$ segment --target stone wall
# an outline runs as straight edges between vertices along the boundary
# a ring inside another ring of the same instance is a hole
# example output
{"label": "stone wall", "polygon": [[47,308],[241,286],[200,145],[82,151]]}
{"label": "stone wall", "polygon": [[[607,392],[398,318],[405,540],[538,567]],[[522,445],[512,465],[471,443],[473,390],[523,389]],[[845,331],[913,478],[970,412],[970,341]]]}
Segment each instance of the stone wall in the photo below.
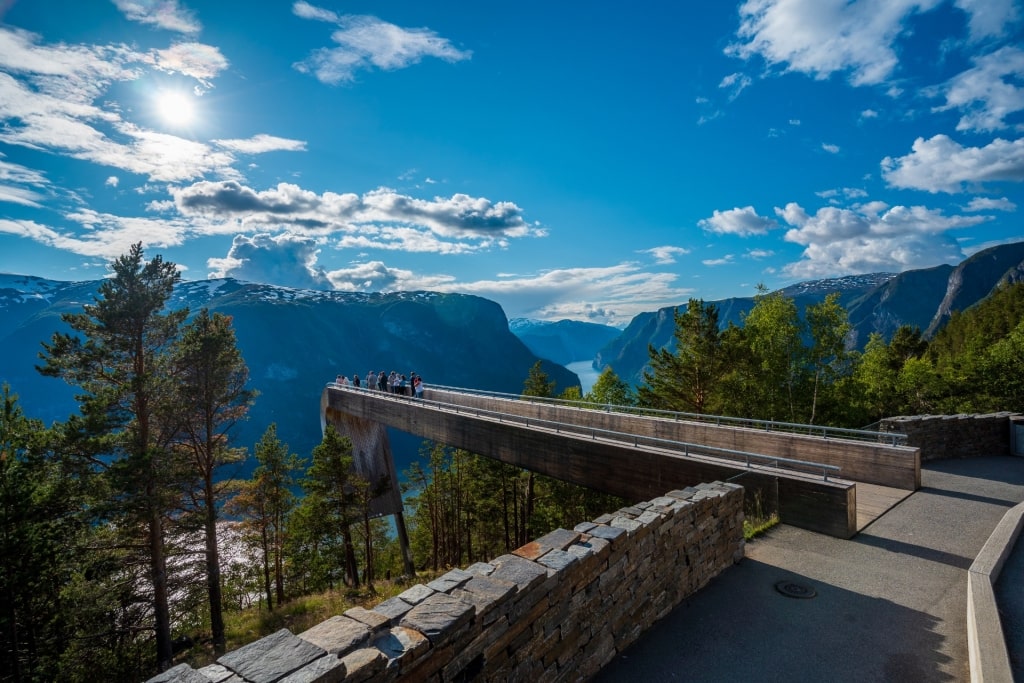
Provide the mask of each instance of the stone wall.
{"label": "stone wall", "polygon": [[371,609],[353,608],[296,636],[285,629],[220,657],[218,663],[196,670],[182,663],[149,682],[227,683],[327,683],[338,681],[584,680],[592,676],[658,620],[743,556],[743,488],[717,482],[673,492],[579,525],[573,530],[559,529],[490,562],[452,570],[430,583],[417,585]]}
{"label": "stone wall", "polygon": [[879,423],[879,431],[907,434],[908,445],[920,448],[921,462],[932,460],[950,458],[967,458],[1010,454],[1010,417],[1017,414],[1008,412],[984,414],[933,415],[903,416],[884,419]]}

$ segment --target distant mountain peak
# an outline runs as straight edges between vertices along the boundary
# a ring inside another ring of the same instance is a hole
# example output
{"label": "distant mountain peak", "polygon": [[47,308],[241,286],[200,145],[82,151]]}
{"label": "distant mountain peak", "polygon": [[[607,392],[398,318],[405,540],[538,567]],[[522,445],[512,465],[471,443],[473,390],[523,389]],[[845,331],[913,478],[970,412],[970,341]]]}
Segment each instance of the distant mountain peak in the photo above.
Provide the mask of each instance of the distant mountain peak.
{"label": "distant mountain peak", "polygon": [[834,278],[804,281],[786,287],[780,290],[782,294],[792,297],[803,295],[870,289],[884,284],[897,277],[897,273],[868,273],[870,274],[851,275]]}

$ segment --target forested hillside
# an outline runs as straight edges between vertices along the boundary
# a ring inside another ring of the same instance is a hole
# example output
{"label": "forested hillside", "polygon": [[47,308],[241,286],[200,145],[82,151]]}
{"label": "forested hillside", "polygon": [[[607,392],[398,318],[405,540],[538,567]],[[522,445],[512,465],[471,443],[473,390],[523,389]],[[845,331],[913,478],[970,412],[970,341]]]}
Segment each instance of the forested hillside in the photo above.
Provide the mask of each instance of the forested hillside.
{"label": "forested hillside", "polygon": [[[851,326],[848,343],[852,349],[863,350],[874,333],[888,341],[902,325],[919,328],[926,338],[930,338],[946,323],[954,312],[963,311],[985,299],[1002,283],[1019,281],[1024,275],[1024,241],[983,249],[956,266],[945,265],[895,274],[882,273],[800,283],[779,290],[779,294],[793,299],[800,313],[809,305],[820,303],[828,294],[837,293],[839,303],[846,309]],[[648,345],[658,349],[671,347],[674,327],[673,310],[677,307],[668,307],[636,316],[620,336],[601,349],[595,358],[595,367],[612,367],[619,376],[634,385],[642,384],[644,367],[648,364]],[[709,301],[717,307],[719,325],[740,324],[755,304],[755,297]],[[679,309],[685,309],[685,302],[680,302]]]}

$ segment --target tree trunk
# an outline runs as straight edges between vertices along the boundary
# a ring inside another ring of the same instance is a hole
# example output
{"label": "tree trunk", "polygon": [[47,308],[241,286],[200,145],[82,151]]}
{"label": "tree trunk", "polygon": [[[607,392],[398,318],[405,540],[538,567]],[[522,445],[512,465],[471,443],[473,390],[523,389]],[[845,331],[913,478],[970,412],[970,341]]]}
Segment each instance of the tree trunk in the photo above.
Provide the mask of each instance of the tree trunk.
{"label": "tree trunk", "polygon": [[216,503],[214,499],[214,486],[211,474],[207,474],[204,481],[206,510],[205,511],[206,570],[213,646],[215,654],[223,654],[226,646],[225,630],[223,616],[222,599],[217,532],[217,514]]}
{"label": "tree trunk", "polygon": [[268,611],[273,611],[273,607],[274,603],[271,585],[270,562],[270,556],[269,541],[266,526],[261,530],[262,542],[263,565],[264,581],[264,585],[267,601]]}
{"label": "tree trunk", "polygon": [[355,556],[351,535],[351,531],[347,525],[343,528],[343,537],[346,565],[346,570],[351,578],[353,587],[359,587],[360,583],[358,573],[358,567]]}
{"label": "tree trunk", "polygon": [[158,671],[164,671],[171,666],[173,655],[171,637],[166,564],[162,524],[159,511],[151,509],[149,523],[149,545],[151,564],[151,578],[153,586],[153,601]]}

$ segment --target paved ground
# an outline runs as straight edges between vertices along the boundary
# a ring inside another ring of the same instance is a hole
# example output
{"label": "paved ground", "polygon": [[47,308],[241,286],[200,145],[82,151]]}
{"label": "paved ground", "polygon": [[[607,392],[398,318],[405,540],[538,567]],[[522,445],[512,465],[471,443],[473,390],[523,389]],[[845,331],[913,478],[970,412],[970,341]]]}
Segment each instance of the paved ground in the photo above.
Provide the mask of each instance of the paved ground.
{"label": "paved ground", "polygon": [[[847,542],[784,525],[748,545],[745,559],[680,606],[601,672],[595,680],[604,682],[627,681],[969,681],[966,635],[966,571],[1007,509],[1024,500],[1024,458],[1005,457],[931,462],[922,468],[922,488]],[[775,588],[778,582],[792,582],[817,592],[812,599],[786,597]]]}

